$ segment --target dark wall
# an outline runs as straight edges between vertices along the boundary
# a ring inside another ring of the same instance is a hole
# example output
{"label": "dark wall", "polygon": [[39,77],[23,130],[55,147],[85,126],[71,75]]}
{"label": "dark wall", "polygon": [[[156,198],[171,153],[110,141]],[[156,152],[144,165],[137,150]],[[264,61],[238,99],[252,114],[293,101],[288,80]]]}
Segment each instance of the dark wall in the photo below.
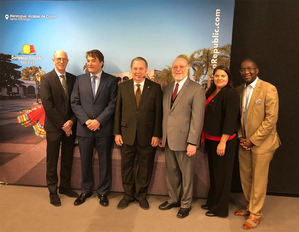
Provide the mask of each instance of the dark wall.
{"label": "dark wall", "polygon": [[299,0],[236,0],[235,5],[234,23],[231,59],[231,70],[235,84],[242,84],[239,72],[240,63],[244,58],[249,57],[253,58],[259,66],[261,79],[265,80],[273,84],[277,87],[279,93],[280,105],[278,127],[278,131],[283,145],[276,152],[270,166],[268,192],[273,193],[299,195],[299,99]]}

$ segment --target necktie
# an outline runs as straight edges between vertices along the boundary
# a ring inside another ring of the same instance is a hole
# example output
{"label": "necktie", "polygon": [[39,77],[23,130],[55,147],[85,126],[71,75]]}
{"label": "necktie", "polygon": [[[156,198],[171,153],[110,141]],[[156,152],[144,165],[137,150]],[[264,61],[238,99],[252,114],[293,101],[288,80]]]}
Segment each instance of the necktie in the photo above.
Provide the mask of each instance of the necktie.
{"label": "necktie", "polygon": [[63,87],[66,97],[67,95],[67,87],[65,75],[60,75],[62,87]]}
{"label": "necktie", "polygon": [[91,81],[91,85],[92,89],[93,97],[95,97],[96,93],[95,89],[96,91],[96,80],[97,76],[92,76],[91,79],[92,77]]}
{"label": "necktie", "polygon": [[136,84],[137,88],[135,96],[136,97],[137,109],[139,106],[140,101],[141,97],[141,93],[140,84]]}
{"label": "necktie", "polygon": [[172,100],[174,101],[176,98],[179,86],[178,82],[177,84],[176,82],[176,86],[174,91],[172,95]]}

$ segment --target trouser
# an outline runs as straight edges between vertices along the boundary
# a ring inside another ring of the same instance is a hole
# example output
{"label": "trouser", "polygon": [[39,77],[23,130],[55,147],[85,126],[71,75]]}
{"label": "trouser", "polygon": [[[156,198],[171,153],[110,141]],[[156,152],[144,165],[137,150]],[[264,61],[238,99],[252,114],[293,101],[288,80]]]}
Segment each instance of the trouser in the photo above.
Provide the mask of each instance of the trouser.
{"label": "trouser", "polygon": [[81,161],[82,180],[81,185],[83,193],[92,192],[94,184],[93,171],[93,162],[94,146],[98,154],[99,174],[98,172],[99,178],[99,184],[96,190],[98,194],[106,194],[110,191],[111,181],[111,169],[112,171],[111,163],[112,158],[111,157],[113,136],[97,137],[93,135],[89,137],[78,137]]}
{"label": "trouser", "polygon": [[128,200],[132,200],[135,198],[139,200],[145,199],[150,182],[153,168],[156,149],[150,145],[142,146],[138,143],[137,138],[133,145],[123,144],[121,148],[121,168],[122,180],[125,196]]}
{"label": "trouser", "polygon": [[259,153],[251,150],[247,151],[241,147],[239,147],[239,159],[240,173],[241,183],[245,199],[248,203],[248,206],[250,214],[258,218],[260,218],[262,215],[261,211],[263,206],[266,195],[268,179],[269,165],[275,151],[271,151]]}
{"label": "trouser", "polygon": [[61,157],[60,180],[60,187],[67,189],[71,187],[71,177],[73,157],[74,141],[75,137],[76,136],[72,135],[68,137],[63,132],[47,131],[46,137],[47,143],[47,150],[46,179],[48,188],[50,193],[57,193],[58,178],[57,171],[57,167],[59,156],[60,146],[61,148]]}
{"label": "trouser", "polygon": [[[170,150],[166,144],[165,150],[166,170],[166,180],[168,189],[169,197],[168,203],[172,203],[180,201],[182,208],[187,208],[191,207],[193,192],[194,163],[194,156],[190,157],[186,155],[186,151],[176,151]],[[181,190],[182,191],[182,195],[180,199]]]}

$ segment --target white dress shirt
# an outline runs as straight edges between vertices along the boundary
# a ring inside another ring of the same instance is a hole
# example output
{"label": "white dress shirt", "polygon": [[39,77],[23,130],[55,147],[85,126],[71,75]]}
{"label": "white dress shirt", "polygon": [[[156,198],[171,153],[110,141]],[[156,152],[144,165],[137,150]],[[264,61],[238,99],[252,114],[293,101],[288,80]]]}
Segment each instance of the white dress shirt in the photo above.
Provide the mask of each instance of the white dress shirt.
{"label": "white dress shirt", "polygon": [[61,75],[64,75],[65,81],[66,79],[66,73],[60,73],[55,67],[55,71],[57,75],[58,76],[61,83],[62,85],[62,79]]}
{"label": "white dress shirt", "polygon": [[[95,75],[94,75],[90,73],[90,77],[95,76],[96,76],[95,83],[95,95],[97,92],[98,88],[100,84],[100,82],[102,71],[101,72]],[[90,78],[91,83],[92,82],[92,78]]]}
{"label": "white dress shirt", "polygon": [[179,92],[183,86],[188,77],[186,77],[179,82],[175,81],[173,91],[174,92],[177,82],[179,85],[177,93],[177,96]]}
{"label": "white dress shirt", "polygon": [[252,94],[257,82],[258,78],[258,76],[253,82],[246,86],[246,83],[245,86],[243,100],[243,112],[247,111],[250,101]]}
{"label": "white dress shirt", "polygon": [[145,79],[140,83],[136,83],[134,80],[134,93],[136,96],[137,87],[138,89],[137,84],[139,84],[140,85],[141,95],[143,90]]}

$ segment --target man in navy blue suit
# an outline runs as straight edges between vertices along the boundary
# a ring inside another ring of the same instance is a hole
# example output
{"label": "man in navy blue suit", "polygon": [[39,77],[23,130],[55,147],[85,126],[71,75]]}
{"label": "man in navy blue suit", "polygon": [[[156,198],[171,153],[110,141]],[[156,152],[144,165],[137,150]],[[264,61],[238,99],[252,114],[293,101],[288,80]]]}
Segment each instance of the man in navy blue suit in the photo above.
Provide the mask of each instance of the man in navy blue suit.
{"label": "man in navy blue suit", "polygon": [[92,164],[94,147],[96,148],[99,159],[99,185],[96,190],[99,198],[99,203],[103,206],[108,206],[109,202],[107,196],[109,192],[111,183],[111,153],[113,138],[112,134],[113,124],[113,120],[116,102],[117,89],[118,85],[117,78],[102,71],[104,63],[104,55],[98,50],[91,50],[86,53],[87,67],[89,73],[78,76],[71,96],[71,106],[77,118],[77,134],[79,145],[81,161],[82,179],[81,187],[82,191],[79,197],[75,200],[74,205],[79,205],[92,195],[93,185],[94,185]]}

